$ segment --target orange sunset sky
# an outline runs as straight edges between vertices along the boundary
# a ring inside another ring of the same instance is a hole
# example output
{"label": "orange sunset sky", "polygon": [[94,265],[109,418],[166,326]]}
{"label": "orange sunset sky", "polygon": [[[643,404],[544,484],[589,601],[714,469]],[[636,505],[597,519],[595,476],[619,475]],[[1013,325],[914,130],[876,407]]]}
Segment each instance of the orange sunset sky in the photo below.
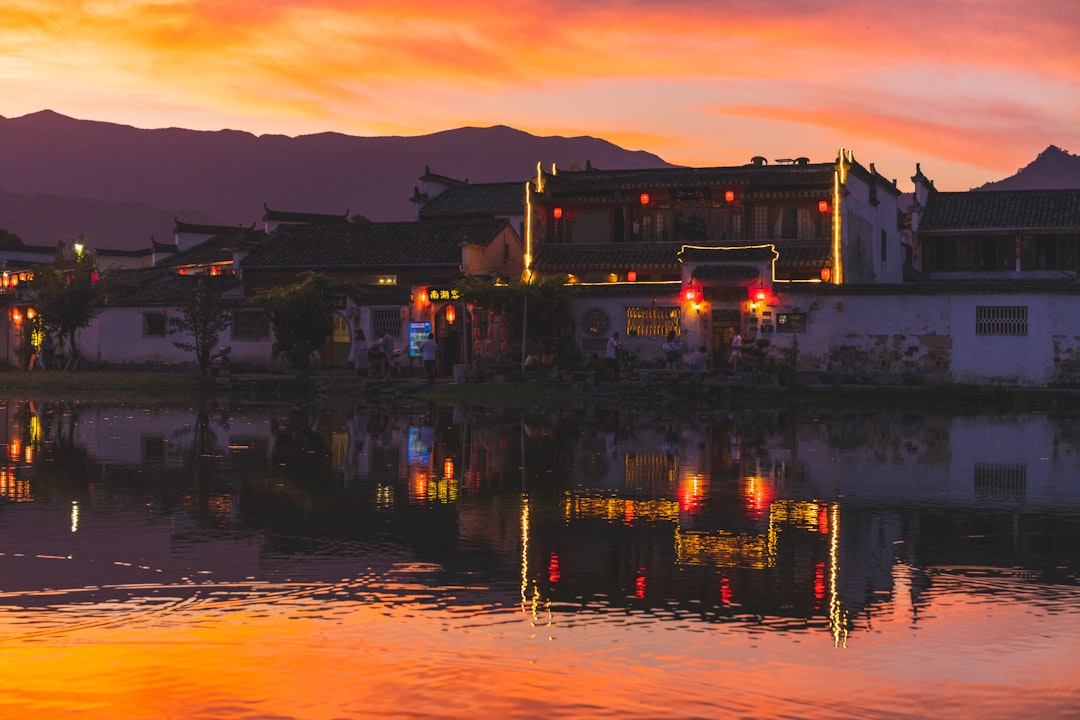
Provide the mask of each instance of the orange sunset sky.
{"label": "orange sunset sky", "polygon": [[1013,174],[1050,144],[1080,153],[1080,2],[1070,0],[975,0],[929,1],[809,0],[498,0],[393,0],[6,0],[0,7],[0,115],[11,118],[48,108],[73,117],[151,128],[233,129],[293,136],[328,131],[357,135],[418,135],[463,126],[507,125],[538,135],[594,135],[631,149],[650,150],[672,163],[701,166],[744,164],[752,155],[829,161],[844,146],[907,189],[917,161],[941,190],[962,190]]}

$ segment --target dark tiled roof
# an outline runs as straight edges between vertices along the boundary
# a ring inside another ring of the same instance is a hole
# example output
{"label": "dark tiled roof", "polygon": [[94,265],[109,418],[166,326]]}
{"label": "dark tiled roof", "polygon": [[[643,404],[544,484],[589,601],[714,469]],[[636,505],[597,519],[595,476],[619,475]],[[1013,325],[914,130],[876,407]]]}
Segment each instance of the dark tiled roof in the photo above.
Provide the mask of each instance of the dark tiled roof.
{"label": "dark tiled roof", "polygon": [[114,249],[95,249],[94,253],[99,257],[141,257],[151,255],[154,251],[152,247],[132,250]]}
{"label": "dark tiled roof", "polygon": [[[109,304],[113,306],[172,306],[176,298],[192,291],[200,277],[191,275],[182,276],[172,270],[159,268],[140,268],[136,269],[112,271],[109,276],[110,283]],[[210,278],[223,292],[240,284],[235,277],[222,275]]]}
{"label": "dark tiled roof", "polygon": [[756,165],[704,168],[670,168],[600,171],[559,171],[557,175],[546,176],[544,192],[549,193],[574,192],[617,189],[634,190],[661,187],[700,187],[712,185],[746,186],[751,185],[785,187],[814,185],[832,187],[834,166],[832,162],[800,165]]}
{"label": "dark tiled roof", "polygon": [[868,284],[841,284],[801,282],[791,283],[775,283],[776,292],[814,296],[853,295],[925,295],[972,294],[1037,294],[1080,295],[1080,284],[1072,280],[1046,279],[1016,280],[987,279],[983,280],[958,280]]}
{"label": "dark tiled roof", "polygon": [[333,214],[311,213],[273,210],[264,204],[264,212],[263,220],[284,223],[339,224],[349,223],[348,210],[340,215]]}
{"label": "dark tiled roof", "polygon": [[935,192],[928,197],[926,210],[920,222],[919,232],[929,232],[1013,229],[1080,230],[1080,189],[1062,190]]}
{"label": "dark tiled roof", "polygon": [[[680,254],[684,261],[717,263],[770,261],[773,257],[773,247],[769,245],[745,247],[717,247],[681,246],[671,243],[609,243],[605,244],[545,244],[537,247],[533,268],[540,273],[577,272],[589,270],[609,270],[613,272],[634,269],[656,269],[678,271]],[[828,264],[832,258],[829,246],[776,246],[777,265],[789,268],[804,267],[819,268]]]}
{"label": "dark tiled roof", "polygon": [[479,215],[522,215],[524,211],[525,182],[510,182],[505,183],[459,184],[448,188],[421,208],[420,217],[424,219],[440,217]]}
{"label": "dark tiled roof", "polygon": [[678,256],[679,246],[672,243],[610,243],[606,244],[544,244],[537,247],[533,267],[539,273],[579,272],[589,270],[609,270],[613,272],[630,269],[658,269],[675,271],[679,269]]}
{"label": "dark tiled roof", "polygon": [[182,252],[172,255],[158,265],[162,266],[177,267],[197,265],[203,265],[228,262],[232,260],[234,250],[244,247],[254,248],[264,239],[265,233],[256,230],[234,229],[230,233],[214,236],[199,244]]}
{"label": "dark tiled roof", "polygon": [[348,297],[357,305],[400,305],[410,303],[411,288],[403,285],[366,285],[344,284],[338,287],[337,292]]}
{"label": "dark tiled roof", "polygon": [[242,262],[243,267],[304,268],[338,268],[442,265],[458,266],[462,259],[461,246],[466,243],[489,244],[509,225],[503,220],[487,220],[464,223],[435,223],[403,222],[333,225],[284,225],[271,232],[253,253]]}
{"label": "dark tiled roof", "polygon": [[779,255],[778,265],[789,268],[820,268],[830,264],[832,258],[831,247],[827,245],[813,245],[811,246],[781,246],[777,248]]}

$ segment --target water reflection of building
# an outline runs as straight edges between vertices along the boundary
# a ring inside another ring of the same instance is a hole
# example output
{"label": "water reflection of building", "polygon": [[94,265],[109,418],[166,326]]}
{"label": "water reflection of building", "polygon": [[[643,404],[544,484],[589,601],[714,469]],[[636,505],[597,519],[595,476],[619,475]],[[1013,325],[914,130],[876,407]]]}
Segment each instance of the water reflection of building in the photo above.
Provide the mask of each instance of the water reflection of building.
{"label": "water reflection of building", "polygon": [[[724,414],[682,420],[585,411],[470,412],[446,408],[224,408],[202,415],[194,409],[156,410],[13,404],[6,407],[6,446],[0,482],[7,500],[49,499],[61,525],[77,522],[82,536],[123,498],[150,514],[170,514],[169,536],[178,548],[198,545],[217,530],[289,538],[363,537],[368,532],[388,533],[426,562],[482,568],[517,585],[531,604],[597,598],[660,612],[671,606],[712,619],[756,616],[832,629],[839,642],[852,619],[882,612],[920,614],[931,567],[946,565],[1026,566],[1045,552],[1042,510],[1053,503],[1077,504],[1077,426],[1047,417],[960,419],[854,416],[785,419],[771,413]],[[255,558],[294,550],[259,538]]]}

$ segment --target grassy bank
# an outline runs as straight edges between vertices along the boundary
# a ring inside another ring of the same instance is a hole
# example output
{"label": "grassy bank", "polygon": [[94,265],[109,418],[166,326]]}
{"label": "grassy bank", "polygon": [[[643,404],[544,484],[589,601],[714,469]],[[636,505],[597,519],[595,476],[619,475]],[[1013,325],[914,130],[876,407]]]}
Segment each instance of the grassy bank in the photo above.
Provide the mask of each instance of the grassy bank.
{"label": "grassy bank", "polygon": [[137,402],[176,401],[198,398],[203,392],[195,375],[128,371],[83,371],[69,372],[48,370],[28,372],[12,371],[0,373],[0,397],[17,400],[122,401],[126,403]]}
{"label": "grassy bank", "polygon": [[[1029,389],[956,385],[900,387],[896,386],[821,385],[790,388],[771,385],[744,385],[711,388],[685,381],[636,382],[583,391],[568,384],[456,384],[394,383],[363,391],[352,375],[316,375],[307,381],[280,376],[268,376],[262,381],[237,385],[233,392],[248,399],[295,400],[315,399],[395,403],[410,399],[433,404],[456,404],[483,407],[570,407],[583,402],[647,409],[674,407],[698,408],[807,407],[942,412],[960,414],[995,412],[1044,412],[1062,415],[1080,415],[1080,389]],[[52,400],[142,403],[194,401],[209,394],[194,374],[124,370],[64,372],[60,371],[0,372],[0,397],[15,400]]]}

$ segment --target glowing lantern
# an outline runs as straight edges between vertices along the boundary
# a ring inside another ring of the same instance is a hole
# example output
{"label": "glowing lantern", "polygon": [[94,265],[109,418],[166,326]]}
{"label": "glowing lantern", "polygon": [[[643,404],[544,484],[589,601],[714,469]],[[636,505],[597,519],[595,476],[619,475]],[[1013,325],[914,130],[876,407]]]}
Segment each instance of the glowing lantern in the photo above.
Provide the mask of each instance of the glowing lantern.
{"label": "glowing lantern", "polygon": [[627,280],[630,282],[637,282],[637,275],[636,271],[628,271],[627,276]]}
{"label": "glowing lantern", "polygon": [[830,209],[828,201],[824,200],[820,200],[818,204],[818,208],[820,213],[824,214],[828,213]]}
{"label": "glowing lantern", "polygon": [[36,311],[32,308],[28,308],[26,312],[26,317],[31,320],[33,320],[36,315]]}
{"label": "glowing lantern", "polygon": [[446,307],[445,314],[446,319],[448,323],[452,325],[456,319],[456,311],[454,305],[451,304]]}
{"label": "glowing lantern", "polygon": [[687,301],[692,302],[699,300],[699,292],[696,288],[692,287],[687,287],[684,293],[684,296]]}
{"label": "glowing lantern", "polygon": [[820,272],[820,277],[823,282],[829,282],[831,277],[831,269],[828,267],[823,267]]}
{"label": "glowing lantern", "polygon": [[563,210],[560,206],[553,209],[553,215],[555,219],[561,219],[563,216]]}
{"label": "glowing lantern", "polygon": [[422,307],[428,304],[429,297],[426,289],[421,289],[419,296],[419,302]]}
{"label": "glowing lantern", "polygon": [[640,204],[644,205],[648,205],[650,202],[650,197],[649,193],[641,193],[639,200],[640,200]]}
{"label": "glowing lantern", "polygon": [[729,203],[734,202],[735,198],[735,194],[733,190],[727,190],[725,193],[725,201]]}

